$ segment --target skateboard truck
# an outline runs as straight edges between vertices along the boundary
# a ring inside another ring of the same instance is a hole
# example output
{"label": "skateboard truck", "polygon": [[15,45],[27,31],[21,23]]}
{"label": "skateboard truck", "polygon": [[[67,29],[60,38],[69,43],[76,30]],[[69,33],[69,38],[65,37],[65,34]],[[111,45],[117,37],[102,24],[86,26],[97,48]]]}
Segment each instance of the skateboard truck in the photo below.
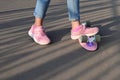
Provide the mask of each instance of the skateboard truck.
{"label": "skateboard truck", "polygon": [[95,40],[95,35],[93,36],[88,36],[87,45],[91,47],[92,46],[95,44],[93,43]]}
{"label": "skateboard truck", "polygon": [[82,35],[84,36],[80,36],[82,37],[80,38],[82,43],[85,43],[83,42],[87,43],[88,46],[93,46],[94,44],[94,42],[100,42],[101,38],[100,35],[94,35],[90,36]]}

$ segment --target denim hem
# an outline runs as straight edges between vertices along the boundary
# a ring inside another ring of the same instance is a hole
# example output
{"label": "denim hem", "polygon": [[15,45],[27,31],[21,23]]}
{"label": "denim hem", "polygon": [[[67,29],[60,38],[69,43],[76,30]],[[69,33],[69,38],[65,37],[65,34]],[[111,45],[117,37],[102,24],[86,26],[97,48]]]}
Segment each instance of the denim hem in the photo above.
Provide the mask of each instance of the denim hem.
{"label": "denim hem", "polygon": [[45,15],[44,17],[39,15],[35,13],[33,13],[34,16],[38,18],[44,19]]}

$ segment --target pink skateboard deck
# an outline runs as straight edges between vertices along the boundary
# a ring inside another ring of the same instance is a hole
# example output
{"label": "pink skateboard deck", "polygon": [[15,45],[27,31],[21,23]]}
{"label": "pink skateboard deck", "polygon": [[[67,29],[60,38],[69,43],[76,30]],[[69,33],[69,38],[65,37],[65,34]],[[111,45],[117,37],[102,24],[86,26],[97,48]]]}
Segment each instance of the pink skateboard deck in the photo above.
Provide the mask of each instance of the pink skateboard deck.
{"label": "pink skateboard deck", "polygon": [[100,35],[98,35],[94,34],[96,35],[92,35],[90,36],[84,35],[82,36],[78,39],[81,46],[85,49],[89,51],[93,51],[97,50],[98,46],[98,42],[100,42]]}

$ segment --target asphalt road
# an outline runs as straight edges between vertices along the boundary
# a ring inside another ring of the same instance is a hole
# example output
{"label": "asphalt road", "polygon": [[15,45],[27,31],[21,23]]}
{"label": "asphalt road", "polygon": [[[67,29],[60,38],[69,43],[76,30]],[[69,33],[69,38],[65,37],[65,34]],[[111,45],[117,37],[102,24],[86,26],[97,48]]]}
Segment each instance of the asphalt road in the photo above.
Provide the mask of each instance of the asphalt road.
{"label": "asphalt road", "polygon": [[45,19],[44,24],[47,33],[50,38],[51,38],[52,42],[50,45],[45,46],[41,46],[33,42],[33,40],[29,37],[27,33],[34,21],[34,18],[33,13],[35,4],[35,0],[0,0],[0,80],[120,80],[120,0],[80,0],[81,23],[87,20],[89,20],[92,22],[93,26],[98,26],[100,30],[100,33],[102,37],[102,40],[99,45],[99,49],[97,51],[93,52],[89,52],[85,50],[79,45],[78,40],[74,41],[70,39],[70,28],[71,26],[69,21],[68,20],[67,8],[65,0],[52,0]]}

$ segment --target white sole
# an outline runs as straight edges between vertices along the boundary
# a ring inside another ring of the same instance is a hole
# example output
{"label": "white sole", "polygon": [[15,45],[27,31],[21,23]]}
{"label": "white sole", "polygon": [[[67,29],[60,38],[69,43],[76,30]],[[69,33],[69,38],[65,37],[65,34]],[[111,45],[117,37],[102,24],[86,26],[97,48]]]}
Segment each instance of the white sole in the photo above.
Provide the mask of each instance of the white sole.
{"label": "white sole", "polygon": [[71,36],[72,41],[73,40],[76,40],[80,38],[82,36],[80,35],[78,36]]}
{"label": "white sole", "polygon": [[50,43],[40,43],[34,38],[33,34],[29,31],[28,30],[28,35],[38,44],[42,45],[46,45]]}

